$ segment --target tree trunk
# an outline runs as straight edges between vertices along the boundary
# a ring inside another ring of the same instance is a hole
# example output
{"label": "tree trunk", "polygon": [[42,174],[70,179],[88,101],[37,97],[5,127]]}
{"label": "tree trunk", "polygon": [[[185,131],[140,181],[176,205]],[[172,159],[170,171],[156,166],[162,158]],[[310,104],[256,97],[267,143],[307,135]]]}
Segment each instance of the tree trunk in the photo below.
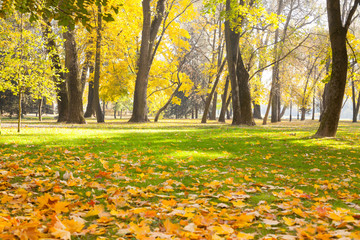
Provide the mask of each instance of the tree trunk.
{"label": "tree trunk", "polygon": [[313,105],[312,110],[313,108],[312,113],[312,120],[315,120],[315,106],[316,108],[315,101],[315,90],[314,88],[313,101]]}
{"label": "tree trunk", "polygon": [[282,110],[281,110],[279,118],[280,120],[281,122],[281,120],[285,114],[286,111],[288,107],[288,105],[284,105]]}
{"label": "tree trunk", "polygon": [[105,117],[106,109],[106,103],[104,100],[102,103],[102,113]]}
{"label": "tree trunk", "polygon": [[[225,115],[227,108],[227,98],[229,86],[229,75],[226,79],[225,85],[224,92],[222,95],[222,105],[218,121],[221,122],[225,122]],[[229,100],[231,97],[230,95]]]}
{"label": "tree trunk", "polygon": [[19,100],[18,107],[18,133],[20,133],[21,129],[21,122],[22,118],[21,120],[22,112],[22,92],[23,91],[19,90],[18,95],[18,102]]}
{"label": "tree trunk", "polygon": [[42,120],[42,112],[43,98],[39,98],[41,99],[38,99],[38,118],[41,123]]}
{"label": "tree trunk", "polygon": [[173,98],[180,88],[182,84],[181,82],[174,91],[168,100],[163,107],[160,108],[156,114],[154,121],[154,122],[158,122],[159,117],[162,112],[169,106]]}
{"label": "tree trunk", "polygon": [[97,121],[98,123],[102,123],[106,121],[104,121],[104,116],[101,110],[101,108],[99,96],[99,87],[100,77],[101,57],[101,42],[102,34],[101,36],[102,26],[102,18],[101,11],[102,13],[101,4],[99,4],[98,7],[98,19],[97,24],[98,22],[97,29],[96,49],[95,62],[94,83],[94,92],[93,105],[95,109]]}
{"label": "tree trunk", "polygon": [[290,100],[290,107],[289,120],[291,123],[292,119],[292,100]]}
{"label": "tree trunk", "polygon": [[[88,101],[86,110],[84,116],[85,118],[89,118],[95,114],[94,105],[93,106],[94,92],[94,83],[93,81],[89,81],[88,92]],[[93,68],[91,66],[90,71],[91,73]]]}
{"label": "tree trunk", "polygon": [[212,102],[212,107],[210,116],[210,120],[216,120],[216,118],[217,102],[218,94],[215,90]]}
{"label": "tree trunk", "polygon": [[239,87],[240,109],[241,109],[240,124],[244,124],[250,126],[255,124],[253,117],[251,103],[251,96],[249,82],[249,74],[244,65],[240,50],[239,51],[238,55],[237,70],[237,76]]}
{"label": "tree trunk", "polygon": [[44,34],[44,38],[46,39],[46,44],[47,46],[46,50],[50,57],[52,63],[52,67],[55,71],[55,72],[58,77],[54,77],[54,81],[56,82],[57,89],[57,94],[58,116],[58,122],[66,122],[68,117],[68,95],[65,75],[62,70],[59,53],[58,52],[54,37],[52,36],[51,23],[46,19],[44,19],[45,23],[43,30]]}
{"label": "tree trunk", "polygon": [[[238,62],[239,44],[240,34],[236,30],[231,27],[231,20],[227,19],[225,22],[225,37],[227,57],[229,77],[230,79],[232,91],[232,102],[234,114],[232,124],[235,125],[240,125],[241,123],[240,115],[241,115],[240,103],[239,92],[239,86],[236,72],[237,60]],[[230,13],[232,10],[231,4],[231,0],[226,0],[226,11]]]}
{"label": "tree trunk", "polygon": [[90,69],[92,53],[91,51],[87,51],[85,55],[85,61],[82,68],[80,80],[81,82],[82,95],[84,92],[86,83],[88,72],[89,68]]}
{"label": "tree trunk", "polygon": [[[206,100],[205,105],[204,111],[201,123],[206,123],[207,117],[207,115],[209,111],[211,101],[214,94],[216,90],[216,88],[220,79],[221,74],[224,68],[226,61],[227,60],[224,60],[220,67],[218,72],[214,83],[211,91],[208,95]],[[216,110],[216,104],[215,106],[215,112]]]}
{"label": "tree trunk", "polygon": [[305,120],[306,108],[302,107],[301,110],[301,121],[304,121]]}
{"label": "tree trunk", "polygon": [[143,14],[143,23],[141,44],[140,51],[140,56],[138,62],[138,70],[135,85],[134,99],[133,106],[133,112],[129,122],[144,122],[148,121],[147,114],[147,93],[148,79],[152,61],[152,56],[154,53],[153,49],[154,43],[164,15],[165,9],[165,0],[158,0],[156,8],[156,15],[151,22],[151,8],[150,6],[151,0],[142,0]]}
{"label": "tree trunk", "polygon": [[329,90],[325,100],[326,104],[319,128],[315,136],[318,137],[333,137],[336,135],[342,107],[346,83],[348,63],[348,59],[346,41],[347,32],[357,7],[360,2],[359,0],[355,0],[354,6],[350,12],[344,27],[342,23],[340,1],[341,0],[327,0],[327,7],[329,26],[329,30],[332,53],[332,61],[333,65],[329,85]]}
{"label": "tree trunk", "polygon": [[68,109],[68,116],[67,123],[74,123],[81,124],[86,123],[83,114],[82,89],[81,82],[79,76],[79,70],[77,58],[77,52],[75,38],[73,30],[69,30],[64,33],[65,44],[65,65],[68,71],[66,74],[66,77],[68,89],[68,96],[69,100]]}
{"label": "tree trunk", "polygon": [[257,104],[254,102],[253,103],[253,108],[254,106],[253,115],[255,119],[262,119],[261,112],[261,105]]}

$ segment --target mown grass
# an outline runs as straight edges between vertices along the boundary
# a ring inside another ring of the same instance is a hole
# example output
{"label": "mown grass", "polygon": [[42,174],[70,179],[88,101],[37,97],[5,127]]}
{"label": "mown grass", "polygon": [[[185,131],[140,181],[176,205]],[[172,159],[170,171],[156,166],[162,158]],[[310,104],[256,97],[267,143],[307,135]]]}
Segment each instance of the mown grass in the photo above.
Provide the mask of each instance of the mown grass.
{"label": "mown grass", "polygon": [[[223,202],[231,206],[231,202],[215,196],[232,191],[240,186],[245,186],[250,196],[245,202],[248,209],[257,209],[258,205],[265,203],[273,208],[284,200],[273,193],[289,190],[288,200],[295,198],[291,191],[302,191],[310,197],[301,199],[304,212],[318,202],[327,202],[333,209],[340,208],[348,209],[354,214],[359,213],[360,197],[360,124],[341,122],[336,138],[321,139],[311,138],[319,124],[313,121],[276,124],[267,126],[241,127],[211,122],[207,125],[199,124],[193,121],[165,121],[161,123],[129,124],[122,120],[113,120],[106,124],[96,124],[92,121],[86,125],[77,125],[65,126],[56,124],[52,121],[45,122],[52,127],[31,128],[25,127],[19,135],[14,128],[2,128],[0,139],[0,163],[3,169],[11,170],[10,162],[17,163],[22,169],[29,169],[34,173],[44,173],[40,180],[52,182],[57,171],[61,176],[68,171],[76,177],[103,184],[106,189],[111,187],[145,189],[151,186],[159,186],[170,179],[180,182],[187,188],[193,188],[198,190],[184,190],[185,188],[175,187],[170,191],[158,189],[148,196],[134,195],[156,206],[165,194],[180,202],[189,199],[196,202],[196,195],[200,199],[206,198],[214,206]],[[296,235],[295,230],[287,230],[286,225],[281,222],[280,228],[268,228],[258,229],[257,223],[245,229],[235,229],[240,231],[257,233],[256,239],[270,233],[279,234],[286,232]],[[71,186],[83,203],[104,194],[103,190],[85,186]],[[12,184],[26,184],[26,175],[23,170],[21,174],[15,174],[13,178],[6,180]],[[121,178],[103,176],[101,172],[121,172]],[[162,226],[162,218],[153,221],[153,226]],[[6,206],[1,212],[16,216],[17,212],[7,211]],[[98,198],[100,204],[107,205],[106,198]],[[135,206],[128,200],[129,206],[121,209],[128,210]],[[39,186],[35,191],[37,195],[44,194]],[[129,218],[124,222],[141,221],[137,219]],[[352,231],[359,230],[359,226],[352,226]],[[93,217],[85,219],[89,222],[94,221]],[[117,231],[112,231],[110,235],[115,236]],[[281,221],[280,214],[274,218]],[[219,186],[208,186],[218,182]],[[103,234],[111,239],[109,233]],[[90,239],[88,235],[83,239]]]}

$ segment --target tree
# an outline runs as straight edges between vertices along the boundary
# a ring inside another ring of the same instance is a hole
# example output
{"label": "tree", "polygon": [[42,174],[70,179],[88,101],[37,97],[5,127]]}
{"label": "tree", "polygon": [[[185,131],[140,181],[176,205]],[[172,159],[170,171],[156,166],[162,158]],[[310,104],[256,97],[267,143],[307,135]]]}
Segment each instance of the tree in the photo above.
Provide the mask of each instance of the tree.
{"label": "tree", "polygon": [[80,82],[79,74],[78,55],[76,47],[75,34],[74,30],[68,30],[63,34],[65,41],[65,65],[67,70],[66,77],[67,84],[68,88],[68,95],[69,99],[68,106],[68,114],[67,123],[74,123],[81,124],[85,123],[85,120],[83,112],[82,91],[81,80]]}
{"label": "tree", "polygon": [[53,81],[57,83],[57,98],[58,114],[58,118],[57,122],[66,122],[68,117],[68,101],[67,88],[65,76],[65,72],[61,64],[60,56],[58,48],[56,43],[55,36],[52,30],[52,26],[49,20],[45,18],[42,27],[43,31],[43,35],[45,39],[46,43],[46,50],[50,58],[52,63],[52,67],[55,72],[56,76],[53,77]]}
{"label": "tree", "polygon": [[150,4],[152,0],[142,0],[143,14],[143,20],[142,35],[140,51],[140,56],[138,62],[138,70],[135,85],[134,99],[133,108],[133,113],[130,122],[144,122],[148,121],[146,112],[147,110],[147,102],[146,104],[148,79],[152,61],[153,61],[152,55],[155,53],[154,50],[155,39],[157,35],[162,22],[165,11],[165,0],[158,0],[156,7],[156,13],[152,20],[152,13]]}
{"label": "tree", "polygon": [[[130,122],[144,122],[148,121],[147,112],[147,90],[150,70],[153,63],[158,49],[166,31],[172,23],[187,11],[192,5],[192,1],[183,1],[173,0],[169,1],[163,0],[157,0],[154,15],[152,18],[151,1],[149,0],[143,0],[142,3],[143,20],[141,44],[140,49],[140,55],[137,64],[137,72],[135,86],[133,108],[133,113],[129,121]],[[160,34],[158,34],[160,29],[161,29]]]}
{"label": "tree", "polygon": [[0,41],[3,51],[1,54],[0,75],[0,92],[9,91],[18,96],[18,132],[20,132],[21,126],[22,104],[24,93],[28,92],[35,100],[45,98],[52,99],[55,89],[56,82],[51,78],[56,74],[51,67],[51,61],[44,53],[45,45],[41,38],[37,37],[41,34],[34,25],[27,23],[28,15],[15,12],[7,20],[0,19],[1,34]]}
{"label": "tree", "polygon": [[[250,125],[254,125],[251,104],[251,97],[249,83],[249,74],[245,67],[239,46],[240,34],[240,29],[244,22],[244,16],[240,16],[239,13],[232,11],[237,6],[244,6],[245,2],[242,0],[239,2],[228,0],[226,2],[226,11],[228,15],[225,24],[225,36],[228,68],[232,91],[232,99],[234,115],[232,124],[235,125],[243,124]],[[249,6],[253,5],[255,1],[250,1]]]}
{"label": "tree", "polygon": [[[332,53],[332,68],[330,80],[328,84],[328,93],[325,100],[326,104],[319,128],[314,137],[334,137],[336,134],[341,112],[347,77],[348,61],[347,47],[346,42],[348,30],[353,20],[357,8],[360,4],[360,0],[355,0],[346,18],[342,15],[340,0],[327,0],[327,7],[329,31]],[[343,25],[342,18],[346,19]]]}
{"label": "tree", "polygon": [[94,80],[94,91],[93,104],[95,108],[96,114],[97,122],[100,123],[104,122],[104,116],[101,110],[99,95],[100,74],[101,60],[101,42],[102,34],[101,36],[102,26],[102,16],[101,18],[102,9],[101,5],[98,5],[98,14],[96,32],[97,32],[96,45],[95,63]]}

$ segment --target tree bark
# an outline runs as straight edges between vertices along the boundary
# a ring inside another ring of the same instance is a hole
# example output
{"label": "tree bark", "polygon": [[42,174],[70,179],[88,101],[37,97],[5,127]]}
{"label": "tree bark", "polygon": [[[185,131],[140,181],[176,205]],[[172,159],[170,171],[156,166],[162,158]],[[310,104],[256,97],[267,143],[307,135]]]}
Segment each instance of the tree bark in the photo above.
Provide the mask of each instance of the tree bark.
{"label": "tree bark", "polygon": [[224,60],[220,67],[215,80],[211,91],[208,95],[206,100],[205,105],[204,111],[201,123],[206,123],[207,119],[207,115],[209,111],[211,101],[214,94],[216,90],[216,88],[220,79],[221,74],[224,68],[226,61],[227,60]]}
{"label": "tree bark", "polygon": [[[232,125],[240,125],[241,123],[240,115],[241,115],[240,103],[239,92],[239,86],[237,78],[236,70],[237,60],[238,62],[239,44],[240,34],[236,32],[234,28],[232,28],[230,19],[225,20],[225,37],[227,57],[229,77],[230,79],[232,91],[232,98],[233,112],[234,110]],[[231,4],[231,0],[226,0],[226,11],[230,13],[232,11]]]}
{"label": "tree bark", "polygon": [[240,50],[239,51],[238,55],[237,70],[237,77],[239,86],[239,90],[240,108],[241,109],[240,124],[244,124],[250,126],[255,124],[253,117],[251,103],[251,96],[249,82],[249,74],[244,65]]}
{"label": "tree bark", "polygon": [[299,110],[301,110],[301,119],[299,120],[304,121],[305,120],[306,108],[303,107]]}
{"label": "tree bark", "polygon": [[143,14],[143,24],[141,44],[140,51],[140,56],[138,62],[138,70],[135,85],[134,99],[133,106],[133,112],[129,122],[144,122],[148,121],[147,114],[147,93],[148,79],[151,66],[153,51],[154,43],[162,21],[164,16],[165,8],[165,0],[158,0],[156,8],[156,15],[151,22],[151,8],[150,6],[151,0],[142,0]]}
{"label": "tree bark", "polygon": [[68,89],[68,96],[69,100],[68,105],[68,116],[67,123],[74,123],[81,124],[85,123],[85,119],[83,115],[82,90],[81,82],[79,76],[79,68],[77,58],[78,58],[77,53],[75,38],[73,30],[69,30],[64,33],[65,44],[65,65],[68,71],[66,74],[66,77]]}
{"label": "tree bark", "polygon": [[225,85],[224,92],[222,95],[222,105],[218,121],[221,122],[225,122],[225,115],[227,107],[227,98],[229,86],[229,75],[226,79]]}
{"label": "tree bark", "polygon": [[68,95],[65,75],[62,70],[59,53],[58,53],[56,44],[55,40],[51,35],[53,34],[51,28],[51,24],[48,20],[44,19],[45,23],[43,30],[44,34],[44,38],[46,39],[46,44],[47,46],[46,50],[50,57],[52,63],[52,67],[55,71],[55,72],[58,77],[53,78],[56,83],[57,89],[57,98],[58,114],[58,118],[57,122],[66,122],[68,117]]}
{"label": "tree bark", "polygon": [[98,12],[97,31],[96,48],[95,61],[94,82],[94,90],[93,105],[95,109],[97,121],[99,123],[101,123],[105,122],[103,112],[102,114],[99,96],[99,89],[100,77],[101,57],[101,42],[102,34],[101,36],[102,26],[102,18],[101,11],[102,13],[101,4],[99,4],[98,7]]}
{"label": "tree bark", "polygon": [[43,102],[43,98],[39,98],[41,99],[38,99],[38,118],[41,123],[42,120],[42,110]]}
{"label": "tree bark", "polygon": [[352,21],[352,18],[360,1],[360,0],[356,0],[347,18],[344,27],[342,23],[340,1],[341,0],[327,0],[327,7],[329,26],[329,30],[332,53],[332,59],[333,65],[329,85],[329,89],[325,99],[326,103],[325,109],[321,120],[319,128],[315,135],[317,137],[333,137],[336,135],[342,107],[346,83],[348,63],[348,59],[346,41],[346,37],[348,29]]}
{"label": "tree bark", "polygon": [[[88,92],[88,101],[86,109],[84,116],[85,118],[89,118],[94,115],[95,115],[94,104],[93,106],[94,90],[94,83],[93,81],[89,81]],[[92,67],[89,69],[93,69]],[[92,72],[92,70],[89,71]]]}

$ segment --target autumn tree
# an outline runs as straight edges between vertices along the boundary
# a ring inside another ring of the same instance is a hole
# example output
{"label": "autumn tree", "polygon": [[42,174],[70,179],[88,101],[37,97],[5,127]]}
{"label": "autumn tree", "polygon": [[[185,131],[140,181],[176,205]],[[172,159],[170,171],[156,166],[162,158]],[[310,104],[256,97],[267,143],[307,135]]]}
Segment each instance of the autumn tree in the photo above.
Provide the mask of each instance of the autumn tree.
{"label": "autumn tree", "polygon": [[358,5],[360,5],[360,1],[358,0],[353,1],[349,11],[347,12],[347,16],[344,16],[344,9],[341,9],[340,0],[327,0],[327,7],[329,31],[332,53],[332,67],[330,80],[328,84],[328,93],[325,100],[326,104],[319,128],[314,136],[319,137],[334,137],[336,134],[341,111],[347,78],[348,63],[347,42],[347,34],[356,12]]}
{"label": "autumn tree", "polygon": [[51,67],[51,61],[42,49],[45,49],[45,44],[41,36],[39,29],[35,25],[28,22],[28,15],[16,12],[6,19],[0,19],[0,27],[1,31],[0,40],[1,57],[0,72],[0,92],[9,91],[18,97],[18,131],[20,133],[23,97],[25,92],[31,93],[34,100],[46,98],[52,101],[52,96],[55,92],[57,80],[53,81],[53,76],[57,76]]}

